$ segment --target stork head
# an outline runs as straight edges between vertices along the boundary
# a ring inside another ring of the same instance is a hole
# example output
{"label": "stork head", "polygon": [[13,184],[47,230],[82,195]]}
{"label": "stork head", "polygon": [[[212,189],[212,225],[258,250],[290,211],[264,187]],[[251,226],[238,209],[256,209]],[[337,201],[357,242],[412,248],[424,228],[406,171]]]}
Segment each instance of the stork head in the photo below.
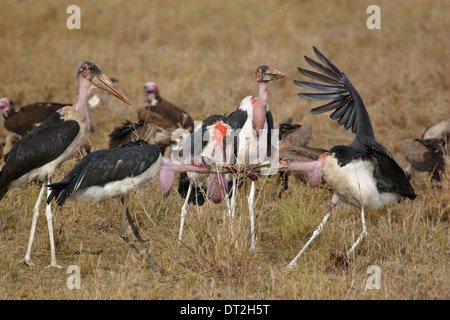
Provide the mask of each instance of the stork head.
{"label": "stork head", "polygon": [[158,88],[155,82],[147,82],[146,84],[145,82],[144,88],[146,96],[146,101],[148,104],[152,104],[153,99],[154,99],[158,96],[159,92]]}
{"label": "stork head", "polygon": [[78,77],[82,77],[90,81],[94,86],[107,92],[111,94],[124,102],[129,105],[131,105],[127,98],[114,86],[113,81],[109,77],[102,73],[102,72],[94,63],[84,60],[79,63],[77,68],[76,75]]}
{"label": "stork head", "polygon": [[255,73],[255,78],[258,82],[262,82],[275,81],[284,78],[285,76],[284,74],[277,70],[265,65],[264,65],[257,67]]}
{"label": "stork head", "polygon": [[0,99],[0,106],[1,116],[2,120],[5,120],[10,114],[12,112],[13,106],[12,102],[11,102],[5,97],[4,97]]}

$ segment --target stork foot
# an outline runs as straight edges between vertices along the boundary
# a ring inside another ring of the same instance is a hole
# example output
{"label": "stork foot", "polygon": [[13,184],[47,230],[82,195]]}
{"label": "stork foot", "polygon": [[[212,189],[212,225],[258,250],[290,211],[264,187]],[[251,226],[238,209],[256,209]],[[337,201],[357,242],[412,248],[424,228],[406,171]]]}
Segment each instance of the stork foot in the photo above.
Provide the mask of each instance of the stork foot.
{"label": "stork foot", "polygon": [[291,269],[295,267],[296,267],[297,263],[293,261],[292,261],[285,267]]}
{"label": "stork foot", "polygon": [[35,264],[30,260],[32,259],[26,258],[25,258],[19,263],[27,265],[31,267],[35,266]]}
{"label": "stork foot", "polygon": [[53,267],[59,269],[60,269],[63,267],[59,265],[55,262],[56,263],[52,263],[46,267],[47,269]]}

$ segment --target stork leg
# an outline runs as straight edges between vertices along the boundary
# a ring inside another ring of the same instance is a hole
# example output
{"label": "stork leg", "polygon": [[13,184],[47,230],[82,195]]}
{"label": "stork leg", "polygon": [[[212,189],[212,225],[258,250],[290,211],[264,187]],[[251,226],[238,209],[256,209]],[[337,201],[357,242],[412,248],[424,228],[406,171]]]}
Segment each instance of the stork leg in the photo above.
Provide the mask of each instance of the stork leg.
{"label": "stork leg", "polygon": [[145,260],[151,267],[154,270],[159,272],[160,268],[152,256],[149,252],[148,248],[140,235],[139,231],[137,227],[134,223],[128,209],[126,209],[126,215],[129,223],[132,229],[133,233],[140,243],[144,249],[145,253],[146,253]]}
{"label": "stork leg", "polygon": [[32,222],[29,239],[27,250],[25,257],[23,261],[27,265],[31,266],[35,265],[31,262],[31,256],[32,246],[34,241],[34,237],[36,229],[36,225],[39,214],[39,209],[44,195],[45,189],[45,181],[41,189],[39,194],[38,199],[33,209],[33,215]]}
{"label": "stork leg", "polygon": [[126,241],[127,241],[128,237],[126,230],[126,226],[127,216],[126,214],[127,208],[124,204],[125,199],[123,198],[119,200],[124,207],[123,210],[121,217],[121,222],[119,232],[119,236]]}
{"label": "stork leg", "polygon": [[389,205],[387,209],[388,215],[388,222],[390,234],[392,234],[391,216],[391,208]]}
{"label": "stork leg", "polygon": [[[46,215],[48,227],[50,241],[51,255],[51,264],[47,267],[52,267],[61,268],[61,266],[57,264],[56,259],[56,254],[54,238],[53,223],[53,214],[51,208],[51,202],[49,202],[46,206]],[[47,185],[51,183],[51,177],[50,175],[47,179],[46,184],[43,185]],[[49,197],[51,192],[49,187],[48,189],[47,187],[47,197]]]}
{"label": "stork leg", "polygon": [[[231,202],[230,206],[231,208],[231,210],[229,210],[229,218],[231,218],[230,233],[232,237],[234,236],[233,225],[234,216],[235,212],[236,204],[236,197],[237,183],[237,179],[236,175],[233,175]],[[237,239],[236,242],[236,247],[238,247],[237,243]]]}
{"label": "stork leg", "polygon": [[234,174],[233,177],[232,188],[231,205],[231,210],[229,214],[229,216],[232,218],[230,219],[234,219],[235,210],[236,206],[236,198],[237,182],[237,178]]}
{"label": "stork leg", "polygon": [[353,252],[356,247],[360,242],[365,235],[367,235],[367,230],[365,221],[364,210],[364,206],[361,202],[361,209],[362,227],[363,229],[359,237],[358,238],[347,253],[347,257],[350,258],[350,254]]}
{"label": "stork leg", "polygon": [[[127,195],[120,200],[124,206],[124,210],[122,215],[121,224],[124,220],[124,216],[126,217],[135,236],[143,248],[145,252],[145,261],[150,265],[153,270],[158,271],[160,270],[160,268],[149,252],[148,248],[140,235],[138,227],[134,223],[129,211],[126,203],[128,199],[129,195]],[[121,234],[122,239],[126,242],[140,255],[140,251],[135,244],[131,243],[125,232],[125,237]],[[124,226],[121,225],[121,230],[122,228],[121,232],[125,230]]]}
{"label": "stork leg", "polygon": [[248,204],[250,216],[251,234],[251,246],[249,250],[254,251],[256,247],[255,231],[254,216],[254,201],[256,185],[256,182],[252,180],[250,193],[248,199]]}
{"label": "stork leg", "polygon": [[123,197],[120,201],[123,206],[123,209],[121,217],[121,223],[119,231],[119,235],[125,242],[129,244],[132,249],[134,249],[139,255],[140,250],[137,248],[135,244],[130,242],[130,240],[126,231],[126,226],[128,210],[125,197]]}
{"label": "stork leg", "polygon": [[190,181],[189,187],[186,196],[185,201],[182,207],[181,212],[181,216],[179,234],[178,241],[181,242],[185,219],[187,214],[187,208],[189,203],[189,199],[193,188],[193,181]]}
{"label": "stork leg", "polygon": [[327,212],[324,217],[322,221],[313,233],[311,237],[301,250],[293,260],[289,263],[287,267],[290,268],[294,268],[292,267],[296,266],[298,260],[303,253],[310,244],[321,232],[331,213],[336,204],[332,203],[332,204]]}

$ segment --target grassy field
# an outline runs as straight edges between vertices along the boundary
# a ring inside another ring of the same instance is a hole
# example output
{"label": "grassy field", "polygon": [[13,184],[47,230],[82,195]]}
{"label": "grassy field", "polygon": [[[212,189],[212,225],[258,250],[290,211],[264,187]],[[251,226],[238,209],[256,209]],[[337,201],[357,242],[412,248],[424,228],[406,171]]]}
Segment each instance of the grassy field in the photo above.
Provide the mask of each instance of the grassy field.
{"label": "grassy field", "polygon": [[[7,96],[19,106],[39,101],[72,102],[76,88],[75,67],[81,59],[92,60],[106,75],[120,79],[117,85],[133,104],[130,108],[113,97],[103,95],[101,104],[93,110],[96,133],[90,137],[94,150],[107,147],[107,134],[126,119],[137,120],[136,108],[144,104],[143,84],[148,81],[157,81],[163,97],[185,108],[198,121],[210,114],[231,113],[245,96],[258,93],[253,71],[258,65],[266,64],[285,73],[287,78],[269,85],[269,102],[276,121],[292,115],[296,123],[312,123],[313,132],[310,145],[327,149],[335,145],[350,143],[354,136],[325,115],[313,116],[307,112],[317,104],[305,102],[296,95],[301,90],[291,81],[302,78],[296,67],[307,67],[303,55],[314,57],[312,46],[316,46],[348,76],[365,101],[378,140],[394,154],[402,165],[408,165],[401,153],[401,139],[419,137],[426,127],[449,116],[450,94],[449,55],[450,1],[224,1],[208,0],[178,1],[76,1],[81,9],[81,30],[69,30],[66,26],[68,1],[15,1],[1,2],[0,45],[0,96]],[[368,235],[357,249],[354,259],[346,262],[341,258],[361,231],[359,210],[339,210],[332,214],[323,232],[308,249],[293,270],[284,268],[308,239],[327,209],[331,198],[331,191],[325,187],[313,188],[292,179],[288,191],[279,196],[281,186],[276,176],[258,180],[256,211],[257,250],[251,253],[247,202],[249,185],[239,191],[237,215],[232,227],[226,216],[226,205],[208,203],[199,208],[191,207],[187,216],[183,244],[177,242],[182,201],[175,190],[166,199],[159,195],[157,179],[134,192],[129,200],[130,208],[153,255],[163,269],[160,273],[152,272],[141,259],[118,235],[121,207],[117,200],[100,204],[68,203],[55,211],[57,261],[63,269],[45,269],[50,262],[49,242],[45,214],[40,215],[32,256],[35,267],[19,264],[25,255],[33,208],[41,186],[36,182],[10,191],[0,203],[0,299],[450,299],[449,263],[450,177],[446,176],[440,185],[432,184],[426,176],[414,184],[418,199],[393,205],[390,220],[386,208],[367,212]],[[368,30],[366,7],[376,3],[381,9],[381,30]],[[69,265],[77,265],[81,271],[81,290],[69,290],[66,285]],[[365,290],[369,266],[379,266],[381,281],[380,289]],[[53,181],[58,181],[77,161],[71,158],[60,168]],[[1,125],[0,136],[2,141],[8,133]]]}

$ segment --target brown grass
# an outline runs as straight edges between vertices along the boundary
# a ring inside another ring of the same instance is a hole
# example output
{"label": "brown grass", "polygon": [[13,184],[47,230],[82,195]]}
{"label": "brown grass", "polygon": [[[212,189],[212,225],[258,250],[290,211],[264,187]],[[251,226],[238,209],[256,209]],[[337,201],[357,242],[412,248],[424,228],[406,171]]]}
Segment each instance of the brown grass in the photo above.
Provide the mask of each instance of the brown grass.
{"label": "brown grass", "polygon": [[[125,119],[136,120],[136,108],[144,103],[143,84],[152,80],[158,83],[165,98],[185,107],[197,121],[213,113],[230,113],[246,95],[257,94],[253,73],[256,66],[265,63],[287,74],[286,79],[270,85],[270,106],[276,121],[292,115],[297,122],[313,124],[312,145],[325,148],[350,142],[354,137],[325,116],[310,116],[307,111],[314,105],[296,97],[300,90],[291,80],[301,78],[295,67],[306,66],[302,55],[313,56],[312,45],[316,46],[347,74],[365,101],[377,138],[406,166],[400,145],[403,138],[420,136],[427,125],[448,117],[450,80],[447,65],[450,49],[448,36],[450,7],[449,1],[376,1],[381,9],[381,30],[371,31],[366,28],[366,8],[374,1],[132,1],[77,1],[82,13],[81,30],[67,30],[66,25],[68,2],[48,1],[2,1],[1,37],[0,56],[0,95],[9,97],[19,105],[40,101],[71,102],[76,88],[74,69],[80,59],[92,59],[108,76],[119,78],[118,86],[134,105],[129,108],[113,97],[105,96],[93,113],[97,132],[91,139],[95,149],[106,148],[108,133]],[[177,244],[181,200],[175,191],[167,198],[161,198],[155,181],[136,191],[130,198],[130,208],[154,257],[165,271],[153,273],[118,235],[121,208],[117,200],[101,204],[69,203],[55,211],[57,258],[63,269],[44,269],[50,262],[47,229],[44,214],[40,217],[32,256],[35,268],[18,264],[25,254],[33,207],[41,185],[35,183],[10,191],[0,204],[0,299],[449,299],[449,246],[450,180],[448,175],[441,185],[431,184],[426,176],[414,185],[418,199],[393,205],[390,223],[386,208],[367,212],[368,235],[357,249],[355,259],[348,262],[339,259],[361,230],[359,212],[342,210],[333,213],[323,232],[305,253],[294,270],[284,268],[307,240],[320,221],[329,204],[331,192],[325,188],[314,189],[292,180],[289,190],[278,199],[279,185],[276,177],[258,180],[256,211],[257,252],[249,252],[249,222],[246,202],[249,186],[240,190],[233,238],[224,204],[191,208],[187,217],[183,244]],[[79,266],[82,274],[80,290],[68,290],[66,269],[70,264]],[[381,289],[364,290],[370,264],[381,268]],[[74,158],[63,165],[54,180],[58,181],[76,163]],[[0,133],[3,138],[8,134],[2,126]]]}

